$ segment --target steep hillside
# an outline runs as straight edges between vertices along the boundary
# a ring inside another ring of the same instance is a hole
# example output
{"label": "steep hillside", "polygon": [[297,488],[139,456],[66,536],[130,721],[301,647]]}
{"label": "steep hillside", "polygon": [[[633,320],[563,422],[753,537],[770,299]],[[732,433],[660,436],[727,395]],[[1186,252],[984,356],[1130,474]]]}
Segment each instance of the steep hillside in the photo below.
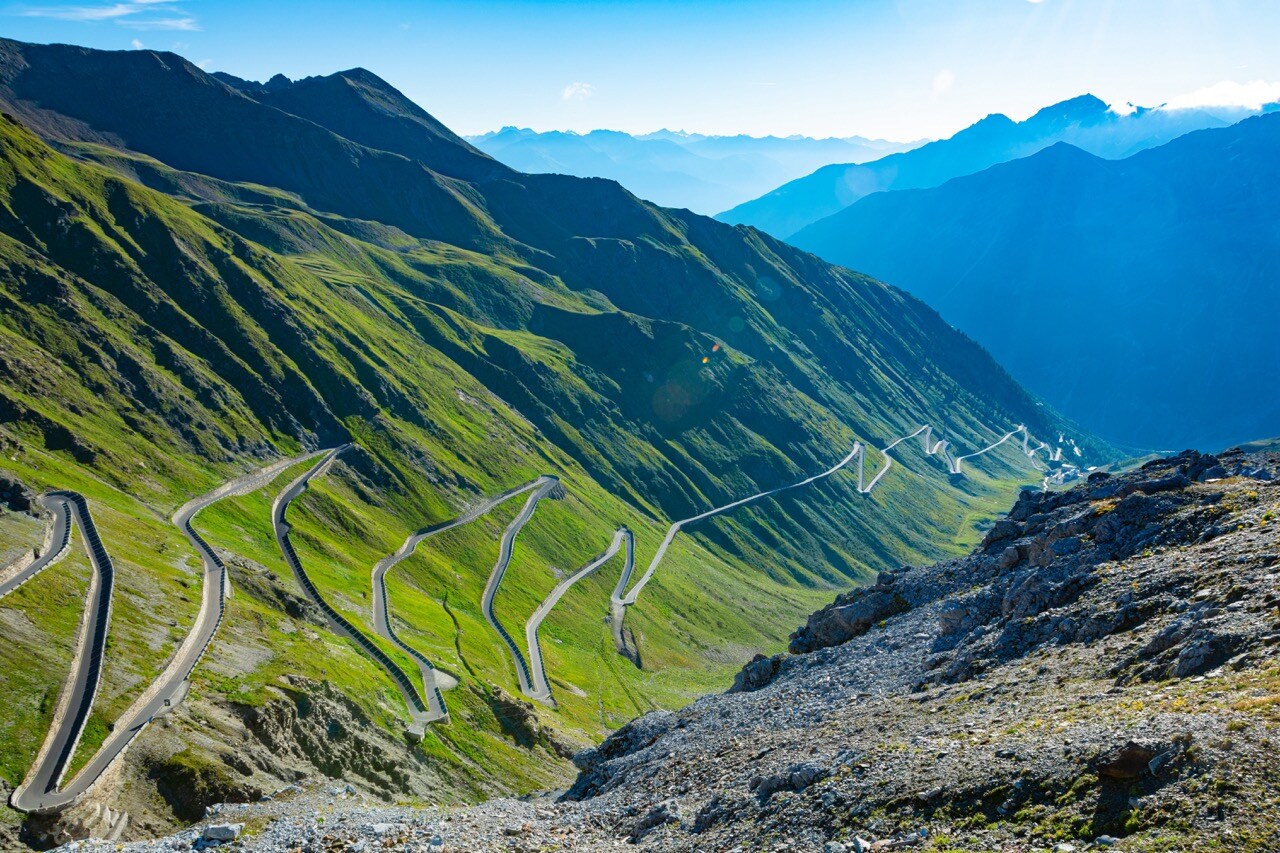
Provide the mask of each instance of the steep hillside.
{"label": "steep hillside", "polygon": [[[280,465],[204,508],[192,524],[221,554],[231,595],[209,650],[194,671],[188,700],[155,721],[88,800],[27,832],[95,831],[110,805],[109,829],[142,835],[217,798],[252,797],[300,774],[345,775],[369,794],[448,801],[557,786],[568,779],[567,754],[646,709],[679,706],[726,679],[742,658],[782,647],[788,627],[838,585],[970,543],[1019,486],[1062,466],[1057,445],[1100,461],[1108,451],[1026,394],[983,350],[906,294],[745,229],[644,203],[609,181],[518,174],[480,155],[367,71],[256,86],[214,79],[176,55],[0,43],[0,258],[0,391],[6,471],[35,491],[72,488],[83,495],[117,575],[101,682],[67,780],[141,701],[204,612],[203,591],[217,581],[170,517],[178,506],[268,462]],[[0,615],[15,628],[0,638],[0,691],[14,698],[10,725],[0,729],[0,769],[8,786],[21,783],[53,721],[85,597],[78,524],[65,562],[44,569],[0,602]],[[908,443],[870,494],[853,469],[712,518],[675,538],[645,592],[610,626],[610,595],[626,565],[648,566],[671,522],[821,473],[863,442],[867,479],[888,462],[876,449],[926,423],[952,443],[929,459]],[[572,587],[543,625],[542,649],[554,701],[536,706],[516,697],[519,661],[491,626],[491,603],[513,634],[566,574],[600,554],[625,524],[636,546]],[[450,722],[427,725],[421,744],[407,744],[417,655],[438,665]],[[461,515],[459,526],[425,540],[385,579],[397,641],[376,630],[371,569],[414,534]],[[560,478],[545,500],[478,506],[542,475]],[[271,500],[315,464],[308,451],[351,444],[321,466],[283,510]],[[947,461],[1006,438],[950,476]]]}
{"label": "steep hillside", "polygon": [[955,177],[971,174],[1000,163],[1027,156],[1059,142],[1067,142],[1103,158],[1121,158],[1198,129],[1226,126],[1230,121],[1249,115],[1243,111],[1221,113],[1198,110],[1141,109],[1120,115],[1094,96],[1086,95],[1045,108],[1020,123],[999,114],[991,115],[949,138],[863,164],[830,165],[716,216],[724,222],[750,224],[783,239],[871,194],[883,191],[935,187]]}
{"label": "steep hillside", "polygon": [[940,310],[945,318],[989,348],[1015,376],[1057,408],[1113,440],[1137,446],[1172,448],[1193,445],[1215,447],[1274,435],[1280,428],[1280,397],[1273,385],[1280,347],[1272,319],[1280,309],[1280,294],[1275,287],[1280,251],[1280,207],[1273,189],[1280,184],[1275,152],[1280,142],[1280,114],[1269,114],[1222,129],[1202,131],[1120,161],[1106,161],[1065,145],[930,190],[876,194],[792,237],[795,243],[833,261],[863,269],[905,288]]}

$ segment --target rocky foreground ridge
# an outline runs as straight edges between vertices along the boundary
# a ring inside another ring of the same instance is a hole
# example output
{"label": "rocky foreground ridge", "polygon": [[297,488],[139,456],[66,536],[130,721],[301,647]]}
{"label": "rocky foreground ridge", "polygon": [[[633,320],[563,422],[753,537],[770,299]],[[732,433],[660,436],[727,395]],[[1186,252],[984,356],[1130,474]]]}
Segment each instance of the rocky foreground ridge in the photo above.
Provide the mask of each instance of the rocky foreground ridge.
{"label": "rocky foreground ridge", "polygon": [[[1232,451],[1216,456],[1188,452],[1119,476],[1098,474],[1067,492],[1025,493],[970,557],[883,574],[875,585],[839,596],[793,635],[790,653],[751,661],[728,693],[704,698],[680,711],[648,714],[576,758],[582,774],[560,801],[495,801],[470,809],[447,811],[369,806],[343,790],[314,784],[265,803],[225,807],[215,821],[245,823],[234,845],[273,850],[380,849],[533,850],[643,847],[658,850],[814,850],[1065,851],[1103,848],[1131,851],[1280,850],[1280,455]],[[145,849],[202,847],[202,825]]]}

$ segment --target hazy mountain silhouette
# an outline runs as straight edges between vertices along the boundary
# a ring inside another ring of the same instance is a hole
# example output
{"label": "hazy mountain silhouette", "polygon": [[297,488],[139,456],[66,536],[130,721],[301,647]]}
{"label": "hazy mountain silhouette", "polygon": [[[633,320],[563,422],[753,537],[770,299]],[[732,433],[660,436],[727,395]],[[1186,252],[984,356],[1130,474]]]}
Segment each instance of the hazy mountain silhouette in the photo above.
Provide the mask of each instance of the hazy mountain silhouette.
{"label": "hazy mountain silhouette", "polygon": [[1280,331],[1276,328],[1280,310],[1280,207],[1280,114],[1270,113],[1225,128],[1200,131],[1122,160],[1104,160],[1066,144],[929,189],[875,194],[793,236],[793,242],[830,260],[863,269],[908,289],[941,311],[946,319],[984,344],[1029,388],[1091,428],[1118,441],[1165,448],[1211,447],[1280,433]]}
{"label": "hazy mountain silhouette", "polygon": [[1197,129],[1225,126],[1249,114],[1241,110],[1188,110],[1136,109],[1128,114],[1118,114],[1093,95],[1085,95],[1044,108],[1024,121],[1016,122],[1001,114],[991,115],[947,139],[936,141],[911,151],[890,155],[868,163],[831,165],[718,215],[717,219],[734,224],[751,224],[782,239],[870,194],[888,190],[934,187],[952,178],[973,173],[1002,162],[1027,156],[1058,142],[1067,142],[1101,157],[1120,158]]}
{"label": "hazy mountain silhouette", "polygon": [[861,162],[913,147],[919,143],[899,143],[857,137],[841,138],[713,136],[664,130],[639,136],[601,129],[584,134],[558,131],[542,132],[511,127],[469,138],[474,145],[508,165],[525,172],[548,172],[615,179],[638,195],[665,206],[686,208],[708,215],[755,196],[775,186],[833,162]]}

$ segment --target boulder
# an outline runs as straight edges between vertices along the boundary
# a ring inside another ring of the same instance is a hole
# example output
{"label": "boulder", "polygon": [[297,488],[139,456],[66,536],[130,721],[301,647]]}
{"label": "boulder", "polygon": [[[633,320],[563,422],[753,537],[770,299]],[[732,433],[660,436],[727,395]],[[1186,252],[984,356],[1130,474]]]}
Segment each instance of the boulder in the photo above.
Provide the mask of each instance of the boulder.
{"label": "boulder", "polygon": [[1225,662],[1233,653],[1239,642],[1239,638],[1229,635],[1216,633],[1207,629],[1199,629],[1192,633],[1179,652],[1168,674],[1175,678],[1184,678],[1203,673]]}
{"label": "boulder", "polygon": [[729,693],[750,692],[759,689],[769,684],[777,674],[784,656],[780,655],[769,657],[762,654],[758,654],[735,675],[734,685],[730,688]]}
{"label": "boulder", "polygon": [[1011,568],[1017,564],[1020,560],[1022,555],[1016,545],[1009,545],[1000,554],[998,558],[997,565],[1002,570]]}
{"label": "boulder", "polygon": [[952,600],[945,603],[940,609],[938,616],[939,630],[942,636],[950,636],[958,633],[971,631],[977,624],[977,619],[973,608],[961,601]]}
{"label": "boulder", "polygon": [[674,800],[668,800],[653,808],[647,813],[633,826],[629,838],[634,843],[658,827],[671,823],[678,823],[680,819],[680,810],[678,802]]}
{"label": "boulder", "polygon": [[1149,771],[1149,763],[1157,754],[1159,750],[1148,744],[1131,740],[1122,746],[1109,750],[1098,757],[1094,763],[1095,772],[1101,777],[1118,780],[1128,780],[1135,779]]}
{"label": "boulder", "polygon": [[801,791],[827,776],[826,769],[815,763],[808,762],[791,766],[782,772],[753,779],[750,786],[761,801],[767,800],[780,791]]}
{"label": "boulder", "polygon": [[805,626],[792,634],[789,649],[792,653],[799,654],[841,644],[862,634],[880,622],[909,609],[910,604],[897,588],[897,575],[891,572],[881,572],[874,586],[839,596],[834,603],[810,615]]}
{"label": "boulder", "polygon": [[226,824],[213,824],[206,827],[202,834],[202,838],[207,841],[224,842],[228,842],[236,840],[244,829],[244,823],[228,823]]}

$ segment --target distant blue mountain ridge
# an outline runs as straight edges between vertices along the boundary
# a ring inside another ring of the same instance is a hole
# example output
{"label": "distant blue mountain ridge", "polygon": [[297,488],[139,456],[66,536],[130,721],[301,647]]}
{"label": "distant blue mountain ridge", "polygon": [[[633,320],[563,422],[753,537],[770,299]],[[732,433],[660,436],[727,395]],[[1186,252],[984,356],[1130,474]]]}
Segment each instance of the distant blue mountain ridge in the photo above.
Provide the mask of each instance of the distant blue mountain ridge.
{"label": "distant blue mountain ridge", "polygon": [[833,214],[872,193],[890,190],[928,188],[1003,162],[1031,155],[1058,142],[1066,142],[1102,158],[1117,159],[1162,144],[1194,130],[1228,126],[1259,111],[1233,107],[1178,109],[1130,107],[1115,110],[1093,95],[1084,95],[1044,108],[1020,123],[1000,114],[991,115],[948,138],[863,163],[851,162],[825,166],[808,175],[782,185],[764,195],[720,213],[717,218],[732,224],[750,224],[784,239],[808,225]]}
{"label": "distant blue mountain ridge", "polygon": [[708,215],[761,194],[771,188],[830,163],[862,162],[913,148],[922,142],[900,143],[854,136],[845,138],[719,136],[664,130],[638,136],[606,129],[583,134],[563,131],[538,132],[509,126],[500,130],[467,138],[470,143],[509,166],[529,173],[554,173],[615,179],[639,197],[670,207],[683,208]]}
{"label": "distant blue mountain ridge", "polygon": [[1123,159],[1107,160],[1062,141],[1029,156],[930,188],[876,193],[792,236],[791,242],[830,261],[856,268],[910,291],[988,349],[1018,380],[1064,414],[1113,441],[1155,449],[1214,448],[1280,434],[1280,112],[1271,111],[1231,126],[1198,131]]}

